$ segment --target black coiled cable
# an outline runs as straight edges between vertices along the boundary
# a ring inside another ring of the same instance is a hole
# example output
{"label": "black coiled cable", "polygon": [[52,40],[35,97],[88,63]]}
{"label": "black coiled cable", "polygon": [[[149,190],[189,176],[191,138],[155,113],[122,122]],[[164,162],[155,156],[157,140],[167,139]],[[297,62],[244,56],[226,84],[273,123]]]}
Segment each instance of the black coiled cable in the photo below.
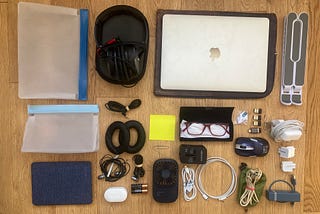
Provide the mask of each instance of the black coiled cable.
{"label": "black coiled cable", "polygon": [[127,106],[124,105],[118,102],[114,101],[110,101],[106,103],[105,102],[105,106],[108,110],[116,112],[120,112],[123,116],[126,116],[126,113],[130,110],[138,108],[141,104],[141,100],[139,99],[135,99]]}
{"label": "black coiled cable", "polygon": [[126,175],[127,175],[130,170],[130,166],[128,162],[122,158],[117,157],[113,157],[110,155],[106,155],[102,157],[99,162],[100,168],[103,174],[99,175],[98,178],[99,179],[105,179],[106,181],[113,182],[117,181]]}
{"label": "black coiled cable", "polygon": [[145,170],[143,168],[143,159],[142,155],[138,154],[134,156],[133,159],[135,166],[132,178],[132,180],[137,181],[139,180],[139,178],[144,176],[145,172]]}

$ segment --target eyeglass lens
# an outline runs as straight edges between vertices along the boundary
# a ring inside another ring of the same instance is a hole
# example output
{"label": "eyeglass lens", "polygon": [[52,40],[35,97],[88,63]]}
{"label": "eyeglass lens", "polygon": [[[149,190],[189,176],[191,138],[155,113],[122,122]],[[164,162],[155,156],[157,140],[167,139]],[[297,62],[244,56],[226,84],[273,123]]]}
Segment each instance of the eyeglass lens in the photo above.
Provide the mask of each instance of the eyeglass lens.
{"label": "eyeglass lens", "polygon": [[207,128],[211,135],[216,136],[223,136],[229,133],[229,128],[228,124],[218,124],[210,123],[206,124],[198,123],[190,123],[186,124],[186,129],[189,135],[202,135],[205,131]]}

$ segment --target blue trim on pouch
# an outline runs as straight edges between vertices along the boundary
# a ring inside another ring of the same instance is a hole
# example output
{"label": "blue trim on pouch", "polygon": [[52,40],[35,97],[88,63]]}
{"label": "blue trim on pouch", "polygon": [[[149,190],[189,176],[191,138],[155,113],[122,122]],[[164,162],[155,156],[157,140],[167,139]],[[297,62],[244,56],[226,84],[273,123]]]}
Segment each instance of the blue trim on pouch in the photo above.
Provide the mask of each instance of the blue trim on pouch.
{"label": "blue trim on pouch", "polygon": [[87,53],[88,49],[88,10],[86,9],[80,9],[80,42],[79,69],[79,80],[78,89],[79,95],[78,99],[81,100],[87,100],[87,96],[88,78],[88,57]]}
{"label": "blue trim on pouch", "polygon": [[28,105],[28,114],[37,114],[56,113],[99,113],[99,109],[98,105]]}

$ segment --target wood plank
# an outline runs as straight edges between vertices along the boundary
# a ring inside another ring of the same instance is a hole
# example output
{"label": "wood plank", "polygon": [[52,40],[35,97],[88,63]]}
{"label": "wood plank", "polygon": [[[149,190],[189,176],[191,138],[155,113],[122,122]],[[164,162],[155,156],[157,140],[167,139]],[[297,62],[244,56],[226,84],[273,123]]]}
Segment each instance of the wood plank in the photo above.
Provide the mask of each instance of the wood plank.
{"label": "wood plank", "polygon": [[2,98],[0,112],[1,123],[0,124],[0,130],[1,128],[0,137],[1,141],[0,146],[0,155],[1,159],[0,166],[0,183],[2,186],[1,191],[3,196],[1,198],[0,202],[1,212],[5,213],[9,213],[13,206],[14,205],[13,200],[13,171],[11,167],[11,164],[13,160],[12,151],[11,136],[10,131],[7,127],[11,120],[9,99],[10,95],[9,90],[9,75],[8,71],[9,67],[8,44],[8,26],[7,19],[8,13],[7,8],[7,4],[1,2],[0,7],[0,32],[1,30],[0,39],[0,56],[1,60],[0,67],[0,85],[2,86],[0,92],[0,97]]}
{"label": "wood plank", "polygon": [[8,35],[10,36],[8,40],[9,50],[9,81],[17,83],[18,81],[18,65],[17,60],[18,56],[17,49],[17,0],[12,0],[12,1],[8,3],[8,14],[11,14],[8,18]]}
{"label": "wood plank", "polygon": [[320,88],[318,82],[320,79],[318,74],[320,67],[319,61],[320,53],[319,44],[320,28],[318,23],[320,15],[320,6],[319,1],[310,1],[309,25],[308,56],[307,67],[308,85],[307,116],[307,127],[306,134],[307,136],[305,158],[306,156],[305,169],[305,184],[304,211],[311,212],[320,211],[320,184],[319,180],[320,174],[320,169],[318,165],[320,147],[318,140],[320,137],[320,133],[318,132],[320,125],[318,118],[320,117],[320,92],[319,94]]}

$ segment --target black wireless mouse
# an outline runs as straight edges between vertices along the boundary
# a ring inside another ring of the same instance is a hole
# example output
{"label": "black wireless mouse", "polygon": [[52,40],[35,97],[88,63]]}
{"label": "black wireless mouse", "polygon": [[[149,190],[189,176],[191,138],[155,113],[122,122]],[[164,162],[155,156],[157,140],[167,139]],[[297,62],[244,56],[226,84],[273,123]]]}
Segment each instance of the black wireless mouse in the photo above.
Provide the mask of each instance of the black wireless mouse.
{"label": "black wireless mouse", "polygon": [[237,138],[235,142],[235,153],[241,156],[249,157],[252,156],[256,156],[261,157],[266,155],[269,151],[269,145],[268,141],[262,138],[258,138],[254,137],[253,138],[245,137],[239,137],[241,138]]}

